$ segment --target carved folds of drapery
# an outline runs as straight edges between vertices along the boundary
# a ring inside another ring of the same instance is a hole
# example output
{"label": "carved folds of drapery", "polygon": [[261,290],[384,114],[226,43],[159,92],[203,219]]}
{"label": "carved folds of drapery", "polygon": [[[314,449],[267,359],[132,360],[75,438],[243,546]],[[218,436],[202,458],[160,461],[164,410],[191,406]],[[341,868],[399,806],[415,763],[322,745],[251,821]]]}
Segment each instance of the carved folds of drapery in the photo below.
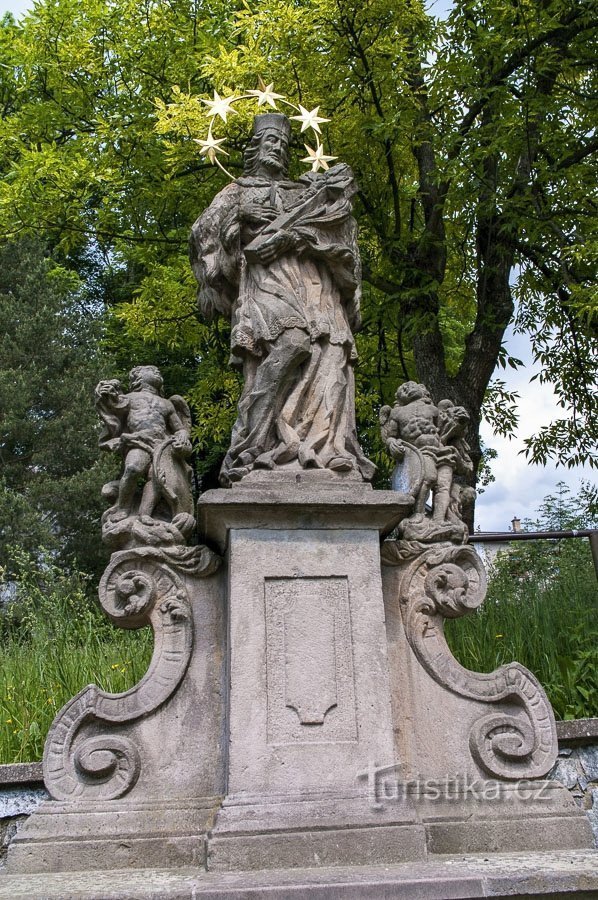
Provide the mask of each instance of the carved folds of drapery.
{"label": "carved folds of drapery", "polygon": [[476,609],[484,600],[486,589],[486,575],[480,559],[471,547],[442,544],[430,547],[416,542],[386,541],[382,551],[383,564],[401,567],[398,600],[407,639],[418,661],[433,680],[456,695],[474,701],[497,705],[496,710],[478,719],[470,730],[469,747],[473,758],[482,769],[492,776],[511,780],[544,776],[554,764],[557,753],[556,730],[551,706],[537,679],[519,663],[513,662],[486,674],[468,671],[453,657],[444,637],[444,619],[460,617]]}
{"label": "carved folds of drapery", "polygon": [[150,624],[154,633],[154,651],[148,671],[136,686],[121,694],[108,694],[92,684],[86,687],[63,707],[52,724],[46,743],[44,757],[44,781],[53,799],[110,800],[123,796],[133,787],[140,773],[141,756],[130,734],[116,731],[118,727],[149,715],[171,697],[183,678],[191,656],[193,640],[192,606],[181,573],[204,577],[212,574],[219,565],[220,559],[205,547],[183,547],[157,548],[146,547],[114,553],[102,578],[99,590],[100,602],[111,620],[120,627],[136,629]]}

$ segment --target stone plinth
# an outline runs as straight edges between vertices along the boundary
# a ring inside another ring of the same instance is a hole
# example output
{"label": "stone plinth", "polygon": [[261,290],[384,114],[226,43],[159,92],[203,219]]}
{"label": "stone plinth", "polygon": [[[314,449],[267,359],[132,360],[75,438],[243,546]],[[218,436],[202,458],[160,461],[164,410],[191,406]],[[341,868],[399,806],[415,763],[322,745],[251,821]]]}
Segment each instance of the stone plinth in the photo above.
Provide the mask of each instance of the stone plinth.
{"label": "stone plinth", "polygon": [[[533,675],[516,662],[486,674],[467,671],[451,654],[443,635],[444,620],[473,612],[485,597],[485,573],[472,548],[457,543],[384,540],[411,510],[413,498],[321,472],[280,477],[266,484],[256,472],[239,486],[203,494],[198,509],[202,538],[224,557],[205,547],[139,547],[114,553],[99,590],[106,613],[122,627],[153,627],[156,647],[147,675],[129,692],[113,696],[89,685],[60,710],[47,738],[43,773],[50,797],[30,818],[10,846],[9,872],[20,873],[197,867],[250,880],[261,871],[340,867],[392,866],[452,854],[574,850],[593,846],[590,823],[563,786],[545,780],[557,756],[556,726],[546,695]],[[292,884],[319,884],[317,877],[301,875]]]}
{"label": "stone plinth", "polygon": [[198,507],[206,538],[227,549],[230,665],[228,791],[209,842],[209,868],[259,868],[305,865],[335,865],[421,858],[426,851],[422,831],[409,798],[382,813],[369,808],[365,776],[372,763],[394,758],[394,742],[379,551],[380,536],[399,522],[410,500],[391,492],[373,492],[369,486],[352,484],[324,486],[298,482],[267,487],[257,484],[204,494]]}
{"label": "stone plinth", "polygon": [[257,477],[257,472],[231,489],[209,491],[201,496],[198,505],[198,521],[202,537],[216,545],[219,551],[225,551],[231,530],[262,528],[271,531],[282,531],[281,539],[284,543],[285,534],[300,528],[304,529],[321,528],[333,532],[343,528],[353,531],[357,528],[365,529],[372,535],[384,536],[393,530],[412,508],[413,497],[392,491],[374,491],[370,485],[350,478],[333,478],[328,471],[310,470],[293,476],[267,472],[269,479]]}

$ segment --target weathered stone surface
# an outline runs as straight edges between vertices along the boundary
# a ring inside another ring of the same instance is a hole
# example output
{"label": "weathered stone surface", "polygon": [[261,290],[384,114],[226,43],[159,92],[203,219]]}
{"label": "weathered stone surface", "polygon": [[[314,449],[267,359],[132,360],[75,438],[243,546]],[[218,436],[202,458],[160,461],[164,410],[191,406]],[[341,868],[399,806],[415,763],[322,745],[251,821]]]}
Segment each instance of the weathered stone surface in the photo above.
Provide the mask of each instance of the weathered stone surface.
{"label": "weathered stone surface", "polygon": [[[392,783],[411,782],[418,814],[425,826],[430,853],[483,852],[592,846],[587,818],[565,789],[553,782],[545,790],[537,779],[551,770],[557,755],[556,729],[550,705],[536,679],[516,662],[487,674],[468,672],[453,658],[443,636],[444,618],[464,615],[482,602],[486,583],[481,565],[472,548],[451,544],[419,545],[414,543],[386,541],[382,547],[383,577],[395,736],[396,767],[381,765],[380,772],[381,793],[392,791]],[[455,793],[443,787],[448,781],[459,786]]]}
{"label": "weathered stone surface", "polygon": [[9,867],[14,871],[32,871],[113,867],[115,852],[126,866],[201,864],[204,857],[204,836],[224,789],[224,771],[226,671],[224,585],[220,572],[202,579],[180,573],[142,552],[131,550],[114,554],[102,586],[104,601],[113,617],[127,618],[117,601],[120,581],[134,577],[155,587],[137,589],[138,597],[148,599],[148,605],[132,613],[139,625],[147,615],[155,630],[155,652],[148,673],[136,687],[122,695],[106,695],[94,687],[86,688],[59,713],[48,736],[45,754],[45,777],[48,790],[58,800],[48,801],[19,831],[9,850]]}
{"label": "weathered stone surface", "polygon": [[588,813],[588,815],[594,836],[595,844],[598,848],[598,788],[591,790],[591,807]]}
{"label": "weathered stone surface", "polygon": [[10,845],[9,866],[13,871],[52,871],[154,865],[202,865],[205,861],[205,836],[225,789],[226,610],[220,557],[203,545],[186,546],[195,524],[187,458],[191,451],[189,407],[181,397],[163,398],[161,374],[154,366],[140,366],[131,371],[131,392],[125,396],[118,381],[101,381],[96,390],[96,404],[105,427],[99,443],[106,449],[122,454],[122,476],[104,491],[114,502],[103,518],[103,539],[116,548],[99,584],[99,602],[115,625],[132,629],[151,626],[154,636],[154,650],[149,669],[139,683],[122,694],[110,694],[93,685],[86,686],[60,710],[49,731],[44,750],[43,771],[45,785],[52,799],[44,803],[20,830]]}
{"label": "weathered stone surface", "polygon": [[201,867],[205,865],[205,835],[211,826],[219,798],[208,798],[191,801],[166,795],[153,801],[128,799],[122,801],[65,803],[45,802],[18,832],[9,847],[8,872],[23,873],[111,870],[117,868],[185,867],[190,866]]}
{"label": "weathered stone surface", "polygon": [[583,742],[598,738],[598,718],[589,718],[570,721],[563,721],[557,722],[557,733],[560,741]]}
{"label": "weathered stone surface", "polygon": [[[462,518],[462,502],[465,492],[473,490],[463,485],[463,480],[473,472],[473,465],[464,435],[469,422],[469,415],[463,407],[457,407],[448,400],[443,400],[435,407],[425,385],[409,381],[397,388],[395,406],[383,406],[379,413],[383,440],[391,455],[397,462],[393,478],[393,489],[415,496],[415,508],[413,514],[401,523],[399,531],[404,540],[429,542],[446,541],[465,542],[469,534]],[[429,516],[426,505],[431,492],[433,507]]]}
{"label": "weathered stone surface", "polygon": [[34,762],[30,763],[17,763],[0,765],[0,786],[15,784],[23,785],[30,783],[43,782],[43,771],[41,762]]}
{"label": "weathered stone surface", "polygon": [[373,491],[370,485],[334,479],[321,479],[309,470],[290,482],[286,479],[269,484],[251,480],[251,476],[229,490],[208,491],[200,497],[197,510],[200,532],[222,551],[227,545],[227,536],[231,530],[252,527],[285,530],[319,528],[335,531],[343,527],[370,529],[377,534],[387,535],[412,509],[413,498],[393,491]]}
{"label": "weathered stone surface", "polygon": [[162,396],[163,379],[156,366],[138,366],[130,372],[130,393],[124,395],[120,382],[114,379],[100,382],[96,388],[96,407],[104,426],[99,446],[106,451],[119,453],[123,460],[120,480],[104,485],[103,495],[113,503],[102,517],[102,538],[113,548],[120,549],[149,544],[184,545],[195,526],[190,480],[191,470],[186,460],[191,453],[190,433],[191,419],[188,405],[182,397],[175,395],[167,399]]}
{"label": "weathered stone surface", "polygon": [[[405,710],[395,712],[397,733],[404,736],[397,750],[399,758],[410,760],[410,766],[423,773],[438,776],[459,772],[480,776],[511,780],[544,776],[554,764],[558,750],[554,717],[545,693],[533,675],[516,662],[487,674],[471,672],[463,668],[452,655],[443,635],[444,618],[462,616],[479,606],[485,595],[485,572],[472,547],[447,544],[423,545],[407,542],[386,541],[382,552],[385,569],[385,599],[394,684],[397,697],[403,696],[410,710],[404,726]],[[421,768],[425,761],[430,768]]]}
{"label": "weathered stone surface", "polygon": [[36,810],[47,796],[47,793],[43,788],[15,789],[5,789],[0,791],[0,819],[11,817],[23,814],[29,814]]}
{"label": "weathered stone surface", "polygon": [[155,868],[142,871],[125,871],[17,876],[0,876],[0,897],[9,900],[98,900],[188,900],[193,897],[206,897],[212,900],[311,900],[315,897],[324,900],[475,900],[486,897],[517,897],[556,898],[574,897],[578,900],[594,900],[598,892],[598,853],[589,851],[557,852],[548,853],[448,856],[440,860],[400,863],[388,866],[317,868],[282,871],[215,873],[188,870],[180,871]]}
{"label": "weathered stone surface", "polygon": [[392,859],[398,848],[407,858],[421,857],[425,850],[424,836],[408,800],[385,815],[373,815],[368,806],[365,781],[362,777],[372,759],[393,758],[393,735],[379,558],[379,532],[403,513],[402,506],[363,487],[317,491],[290,486],[273,489],[248,487],[206,493],[200,500],[200,515],[208,526],[207,537],[222,542],[228,529],[228,551],[230,667],[228,793],[209,841],[209,867],[304,866],[307,859],[319,865]]}
{"label": "weathered stone surface", "polygon": [[550,774],[552,778],[558,781],[568,789],[574,788],[578,783],[579,774],[575,760],[558,759]]}
{"label": "weathered stone surface", "polygon": [[222,467],[221,482],[226,487],[257,469],[325,469],[336,475],[351,472],[368,481],[376,469],[364,455],[358,443],[355,426],[353,366],[356,354],[352,331],[359,328],[360,264],[351,202],[357,190],[351,170],[342,163],[321,174],[310,173],[294,183],[287,178],[290,123],[285,116],[271,113],[255,117],[253,136],[246,151],[244,175],[222,190],[194,224],[191,239],[191,261],[199,284],[199,305],[204,315],[222,314],[232,319],[231,363],[243,369],[244,385],[230,447]]}
{"label": "weathered stone surface", "polygon": [[598,746],[593,746],[580,749],[579,756],[582,768],[589,781],[594,781],[598,780]]}

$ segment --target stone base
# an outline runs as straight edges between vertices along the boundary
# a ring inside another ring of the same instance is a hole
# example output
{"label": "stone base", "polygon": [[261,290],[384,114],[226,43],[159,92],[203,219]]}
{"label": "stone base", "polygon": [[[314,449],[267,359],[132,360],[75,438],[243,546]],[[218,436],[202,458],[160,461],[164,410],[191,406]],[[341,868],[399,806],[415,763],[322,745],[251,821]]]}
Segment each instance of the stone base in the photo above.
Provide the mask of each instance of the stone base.
{"label": "stone base", "polygon": [[207,839],[207,868],[211,871],[247,871],[336,866],[396,865],[401,862],[430,859],[446,854],[496,853],[586,849],[593,846],[591,828],[587,817],[561,785],[551,781],[508,784],[481,780],[467,784],[464,779],[452,778],[446,785],[439,781],[423,781],[424,794],[408,789],[399,797],[358,795],[354,797],[274,798],[228,797],[217,814],[214,826]]}
{"label": "stone base", "polygon": [[326,799],[275,799],[235,802],[235,798],[227,798],[217,816],[216,824],[208,839],[208,869],[216,871],[246,870],[316,866],[368,865],[425,859],[426,852],[424,827],[418,823],[411,803],[407,802],[383,812],[369,809],[362,798],[330,797]]}
{"label": "stone base", "polygon": [[535,898],[594,900],[598,895],[598,854],[595,850],[536,854],[505,854],[486,856],[448,856],[429,862],[408,862],[391,866],[349,867],[253,872],[212,873],[198,870],[161,870],[96,872],[60,874],[0,876],[0,899],[11,900],[96,900],[100,897],[122,900],[188,900],[205,897],[210,900],[314,900],[443,900],[479,900],[484,897]]}
{"label": "stone base", "polygon": [[589,820],[563,787],[554,781],[520,782],[512,785],[496,782],[499,793],[495,800],[457,799],[418,802],[416,807],[425,827],[428,854],[486,853],[525,852],[557,850],[578,850],[592,848],[593,842]]}
{"label": "stone base", "polygon": [[587,820],[585,816],[573,822],[563,822],[559,817],[547,817],[540,822],[528,823],[522,815],[518,818],[493,821],[487,820],[429,823],[425,825],[427,843],[431,854],[470,853],[492,854],[496,852],[505,852],[505,848],[509,848],[514,852],[530,852],[567,849],[582,850],[589,847],[589,833]]}
{"label": "stone base", "polygon": [[106,870],[130,868],[206,866],[206,834],[212,825],[221,798],[202,798],[194,801],[168,799],[133,803],[124,801],[96,802],[82,802],[76,805],[51,801],[46,801],[18,832],[10,845],[7,870],[12,873],[28,873]]}

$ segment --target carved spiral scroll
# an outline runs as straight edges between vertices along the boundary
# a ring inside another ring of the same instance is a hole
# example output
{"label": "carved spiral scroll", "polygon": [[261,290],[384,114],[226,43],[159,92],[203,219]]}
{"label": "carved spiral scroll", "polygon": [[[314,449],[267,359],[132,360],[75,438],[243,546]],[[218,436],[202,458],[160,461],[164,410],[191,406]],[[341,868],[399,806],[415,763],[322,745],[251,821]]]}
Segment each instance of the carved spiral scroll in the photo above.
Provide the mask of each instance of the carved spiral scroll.
{"label": "carved spiral scroll", "polygon": [[86,800],[110,800],[124,795],[136,783],[140,769],[140,755],[132,739],[123,733],[110,733],[108,726],[129,723],[154,711],[172,695],[183,677],[191,657],[193,632],[191,606],[182,580],[177,573],[160,558],[159,553],[149,553],[146,549],[115,553],[100,583],[100,601],[111,619],[122,627],[133,628],[151,625],[154,632],[154,652],[147,673],[135,687],[121,694],[109,694],[92,685],[85,688],[59,712],[49,732],[44,755],[44,777],[47,788],[54,799],[65,800],[79,797]]}
{"label": "carved spiral scroll", "polygon": [[421,549],[414,559],[410,548],[411,563],[405,559],[405,550],[398,542],[394,547],[386,546],[383,556],[385,562],[404,567],[399,589],[401,609],[407,639],[421,665],[437,683],[459,696],[484,703],[506,702],[512,709],[507,712],[497,711],[481,718],[472,727],[469,738],[470,752],[479,766],[492,776],[507,779],[542,777],[553,767],[557,753],[556,728],[551,706],[537,679],[519,663],[509,663],[488,674],[469,671],[453,657],[444,637],[444,618],[464,615],[483,603],[486,587],[486,575],[482,564],[472,547],[443,544]]}

